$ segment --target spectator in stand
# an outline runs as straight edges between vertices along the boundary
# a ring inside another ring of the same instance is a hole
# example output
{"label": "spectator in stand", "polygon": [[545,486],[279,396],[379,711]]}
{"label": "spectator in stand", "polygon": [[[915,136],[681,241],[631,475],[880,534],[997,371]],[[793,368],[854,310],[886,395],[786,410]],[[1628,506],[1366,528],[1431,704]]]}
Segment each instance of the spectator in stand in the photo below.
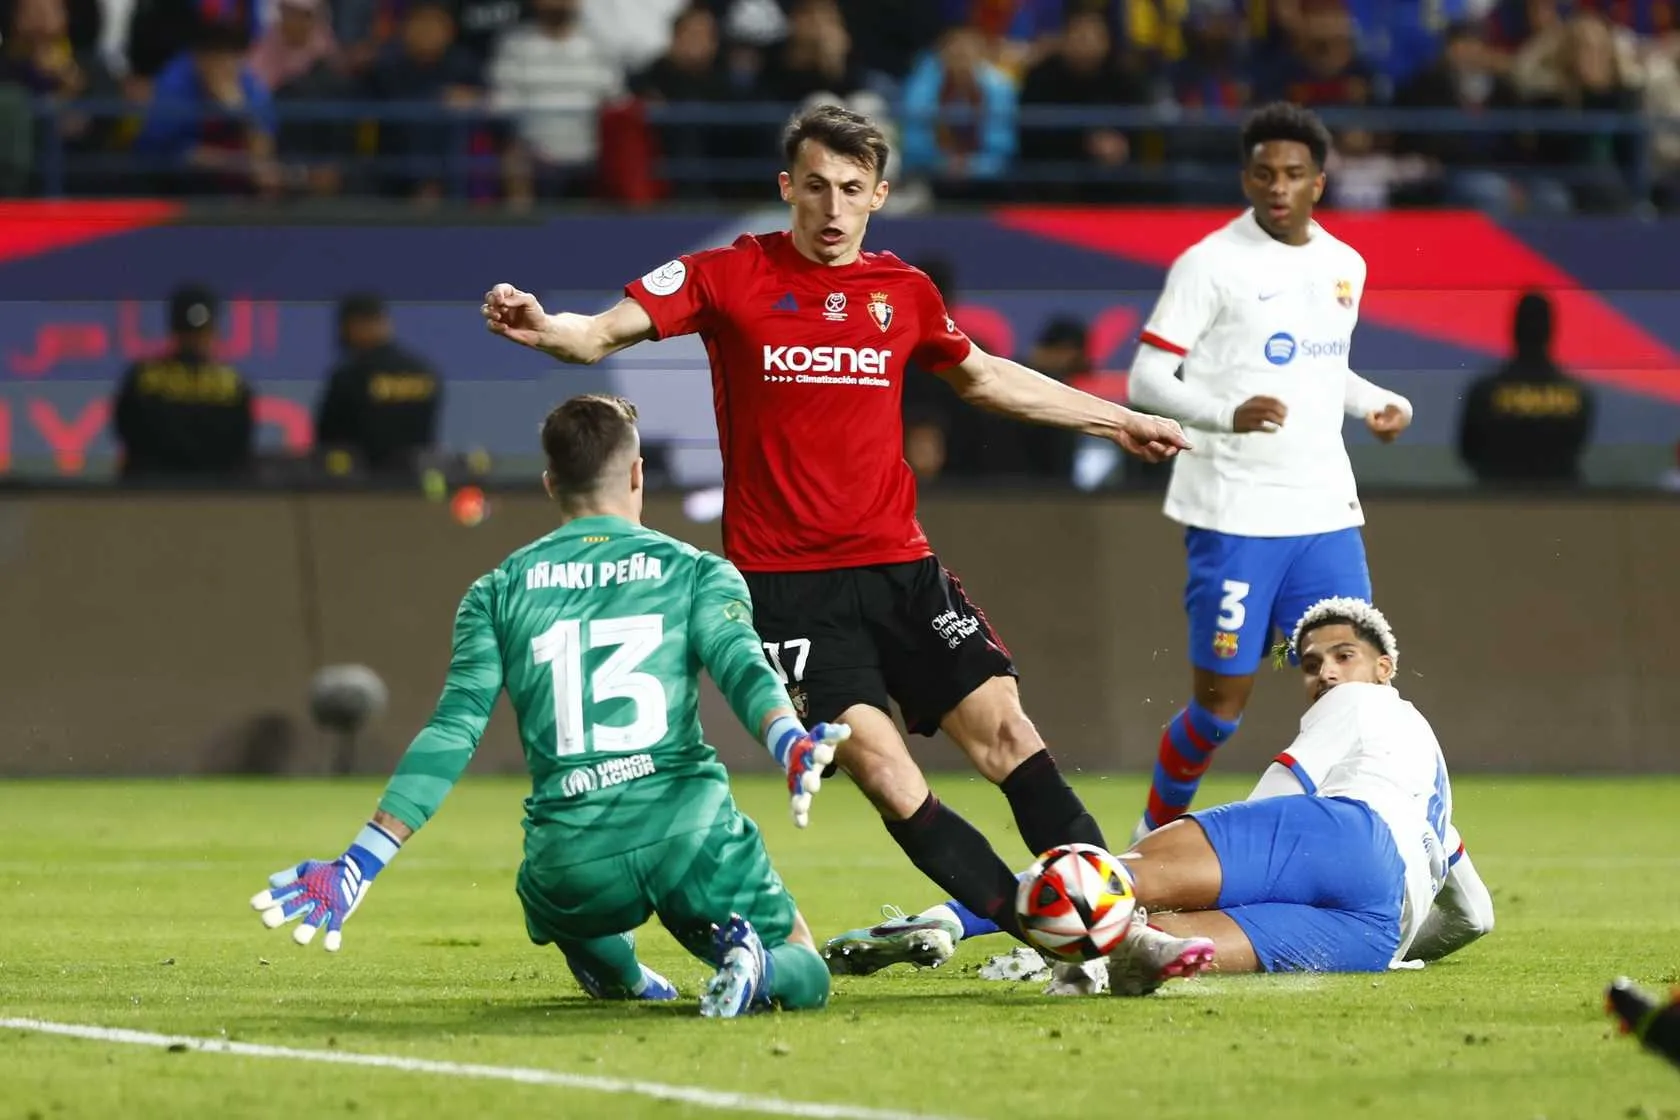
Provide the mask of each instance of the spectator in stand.
{"label": "spectator in stand", "polygon": [[338,47],[322,0],[277,0],[277,18],[256,40],[248,60],[251,70],[267,89],[276,94],[323,66],[330,66],[337,61]]}
{"label": "spectator in stand", "polygon": [[1514,352],[1511,358],[1471,385],[1460,419],[1459,444],[1462,459],[1482,484],[1570,485],[1580,481],[1579,463],[1591,435],[1595,411],[1595,396],[1589,388],[1567,375],[1552,358],[1553,308],[1548,296],[1532,291],[1520,298],[1513,319]]}
{"label": "spectator in stand", "polygon": [[[719,33],[716,16],[706,7],[696,5],[678,13],[667,52],[647,69],[631,78],[630,89],[638,97],[649,104],[724,104],[735,98],[735,89],[721,63]],[[677,124],[658,128],[660,150],[665,159],[688,161],[740,157],[754,136],[749,132],[746,136],[728,126]],[[711,196],[717,185],[696,174],[668,175],[674,192],[681,197]]]}
{"label": "spectator in stand", "polygon": [[[348,101],[353,98],[354,84],[343,68],[342,56],[334,36],[324,0],[278,0],[276,19],[253,48],[249,60],[253,72],[273,94],[277,104]],[[341,163],[354,151],[354,124],[348,121],[281,120],[276,143],[288,177],[297,179],[315,194],[335,194],[342,185]]]}
{"label": "spectator in stand", "polygon": [[[1186,109],[1237,113],[1250,103],[1252,94],[1247,38],[1234,0],[1196,0],[1182,23],[1183,57],[1163,65],[1161,87],[1166,100]],[[1175,201],[1208,205],[1242,205],[1240,186],[1229,172],[1231,157],[1230,128],[1223,126],[1216,128],[1189,128],[1166,135],[1163,146],[1169,162],[1202,166],[1212,173],[1199,181],[1183,181],[1175,191]]]}
{"label": "spectator in stand", "polygon": [[985,56],[1016,82],[1054,48],[1067,18],[1078,12],[1093,9],[1100,11],[1104,5],[1100,0],[942,0],[941,9],[948,26],[967,25],[979,31],[985,40]]}
{"label": "spectator in stand", "polygon": [[582,19],[584,29],[614,63],[624,72],[631,73],[647,68],[667,52],[672,43],[677,18],[690,4],[690,0],[583,0]]}
{"label": "spectator in stand", "polygon": [[761,89],[769,100],[789,104],[799,104],[814,96],[844,99],[865,88],[865,75],[851,60],[851,37],[835,0],[794,0],[789,13],[789,31],[786,41],[770,54],[760,78]]}
{"label": "spectator in stand", "polygon": [[[1023,106],[1076,106],[1093,109],[1109,106],[1140,105],[1149,101],[1149,92],[1139,75],[1116,64],[1106,17],[1099,11],[1079,10],[1070,15],[1059,40],[1058,50],[1038,63],[1028,72],[1019,97]],[[1132,144],[1127,132],[1111,127],[1046,127],[1042,125],[1022,128],[1020,144],[1022,164],[1044,163],[1083,164],[1098,174],[1063,183],[1026,182],[1022,188],[1026,194],[1063,201],[1089,201],[1114,195],[1114,185],[1104,183],[1100,172],[1120,167],[1130,158]]]}
{"label": "spectator in stand", "polygon": [[160,188],[166,193],[213,194],[240,193],[277,194],[281,186],[280,168],[275,156],[275,116],[271,96],[245,61],[249,41],[244,27],[237,25],[206,24],[197,29],[194,47],[171,62],[156,77],[154,98],[136,143],[136,150],[161,162]]}
{"label": "spectator in stand", "polygon": [[1370,105],[1374,100],[1374,73],[1357,52],[1354,22],[1341,0],[1316,0],[1304,6],[1299,28],[1283,57],[1263,68],[1256,95],[1262,101],[1285,100],[1309,107]]}
{"label": "spectator in stand", "polygon": [[262,32],[267,8],[260,0],[135,0],[129,17],[127,35],[127,61],[130,75],[140,81],[132,94],[142,101],[149,92],[149,83],[158,78],[163,70],[203,41],[201,33],[213,28],[237,26],[243,30],[246,43]]}
{"label": "spectator in stand", "polygon": [[1647,56],[1643,109],[1655,125],[1651,139],[1650,157],[1657,204],[1665,211],[1680,211],[1680,34],[1671,34],[1654,46]]}
{"label": "spectator in stand", "polygon": [[[471,57],[480,73],[484,72],[502,39],[530,15],[530,0],[449,0],[457,30],[456,44]],[[382,0],[386,5],[394,4],[400,8],[408,0]]]}
{"label": "spectator in stand", "polygon": [[[379,102],[408,105],[425,101],[464,109],[481,103],[482,77],[473,54],[457,44],[455,18],[445,0],[414,0],[403,17],[400,36],[386,45],[365,79],[366,95]],[[467,132],[436,121],[406,121],[382,123],[379,130],[379,154],[399,165],[385,174],[385,189],[428,203],[443,197],[451,150],[464,150]]]}
{"label": "spectator in stand", "polygon": [[[1512,65],[1512,81],[1523,106],[1539,109],[1633,113],[1639,111],[1644,77],[1634,36],[1624,29],[1614,28],[1599,14],[1587,12],[1548,27],[1519,49]],[[1626,169],[1634,162],[1636,137],[1585,129],[1578,132],[1536,134],[1525,141],[1531,162],[1567,184],[1575,208],[1589,212],[1607,212],[1624,208],[1631,199]]]}
{"label": "spectator in stand", "polygon": [[936,192],[953,197],[994,195],[995,185],[1006,173],[1017,150],[1015,88],[1002,71],[984,58],[985,40],[973,27],[960,26],[949,29],[942,37],[938,51],[923,58],[907,77],[903,93],[903,165],[906,175],[926,175],[934,179]]}
{"label": "spectator in stand", "polygon": [[[70,35],[69,13],[63,0],[16,0],[10,6],[0,39],[0,85],[22,88],[31,98],[49,100],[60,105],[80,99],[108,99],[118,96],[118,86],[93,48],[77,49]],[[80,113],[60,112],[55,125],[60,140],[71,153],[94,151],[110,144],[116,122],[96,119]],[[29,137],[37,129],[21,99],[17,127],[24,145],[30,144]],[[112,184],[88,182],[86,186],[108,187]]]}
{"label": "spectator in stand", "polygon": [[499,45],[490,69],[491,100],[496,109],[514,114],[517,134],[506,153],[507,199],[517,207],[529,206],[537,196],[581,197],[590,193],[599,147],[599,115],[603,105],[625,93],[625,75],[614,60],[586,33],[581,22],[581,0],[532,0],[532,19],[509,32]]}

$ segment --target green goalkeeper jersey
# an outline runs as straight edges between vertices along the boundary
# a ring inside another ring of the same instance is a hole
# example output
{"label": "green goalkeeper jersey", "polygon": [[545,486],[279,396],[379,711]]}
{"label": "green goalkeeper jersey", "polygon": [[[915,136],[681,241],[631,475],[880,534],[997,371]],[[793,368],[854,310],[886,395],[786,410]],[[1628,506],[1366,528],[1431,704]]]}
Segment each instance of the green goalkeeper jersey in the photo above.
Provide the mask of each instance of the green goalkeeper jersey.
{"label": "green goalkeeper jersey", "polygon": [[726,560],[615,516],[577,519],[516,552],[469,588],[456,614],[451,667],[434,715],[403,755],[379,806],[414,830],[431,817],[472,758],[500,691],[507,689],[533,785],[526,807],[526,829],[542,832],[542,849],[570,862],[598,858],[712,824],[729,803],[726,771],[702,736],[698,711],[700,670],[708,670],[741,722],[756,736],[769,712],[791,707],[784,685],[766,660],[753,627],[749,592],[739,572]]}

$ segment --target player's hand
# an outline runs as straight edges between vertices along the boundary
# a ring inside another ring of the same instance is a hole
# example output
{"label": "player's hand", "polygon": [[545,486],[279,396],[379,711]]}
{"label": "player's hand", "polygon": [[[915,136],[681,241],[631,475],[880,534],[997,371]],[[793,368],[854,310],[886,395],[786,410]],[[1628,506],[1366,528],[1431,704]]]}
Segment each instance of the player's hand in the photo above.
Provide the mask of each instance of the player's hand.
{"label": "player's hand", "polygon": [[1381,442],[1391,443],[1410,425],[1410,418],[1399,405],[1391,403],[1380,411],[1371,413],[1366,416],[1366,425],[1370,432]]}
{"label": "player's hand", "polygon": [[1287,407],[1279,400],[1265,396],[1256,396],[1246,401],[1237,408],[1233,422],[1233,431],[1237,433],[1260,432],[1273,432],[1282,427],[1287,415]]}
{"label": "player's hand", "polygon": [[850,728],[843,724],[818,723],[807,731],[791,731],[783,735],[773,752],[786,773],[790,798],[790,809],[797,828],[807,827],[812,796],[819,790],[823,770],[834,761],[835,746],[850,737]]}
{"label": "player's hand", "polygon": [[250,898],[252,908],[260,912],[263,924],[272,929],[298,918],[303,919],[292,935],[298,945],[308,945],[319,931],[325,929],[324,948],[335,953],[341,946],[343,924],[364,900],[374,880],[399,847],[399,840],[379,825],[370,822],[342,856],[332,861],[308,860],[269,876],[269,888]]}
{"label": "player's hand", "polygon": [[535,296],[504,283],[495,286],[486,293],[481,310],[489,331],[529,347],[540,348],[549,317]]}
{"label": "player's hand", "polygon": [[1169,418],[1128,411],[1128,415],[1121,425],[1115,437],[1115,442],[1126,452],[1151,463],[1158,463],[1171,458],[1180,451],[1192,448],[1178,422]]}

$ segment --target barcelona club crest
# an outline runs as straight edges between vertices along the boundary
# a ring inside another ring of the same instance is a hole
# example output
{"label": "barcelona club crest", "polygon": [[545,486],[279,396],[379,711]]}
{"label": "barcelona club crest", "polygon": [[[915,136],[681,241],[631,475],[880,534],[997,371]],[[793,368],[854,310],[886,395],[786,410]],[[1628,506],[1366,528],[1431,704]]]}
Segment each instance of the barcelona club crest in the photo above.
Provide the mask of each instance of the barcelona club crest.
{"label": "barcelona club crest", "polygon": [[1343,307],[1351,309],[1353,305],[1353,292],[1351,282],[1347,280],[1337,280],[1335,287],[1335,294],[1337,302]]}
{"label": "barcelona club crest", "polygon": [[894,314],[894,309],[888,301],[888,295],[883,292],[872,292],[866,310],[884,333],[889,327]]}
{"label": "barcelona club crest", "polygon": [[1238,635],[1232,632],[1218,631],[1213,638],[1213,650],[1216,656],[1222,659],[1230,659],[1238,653]]}

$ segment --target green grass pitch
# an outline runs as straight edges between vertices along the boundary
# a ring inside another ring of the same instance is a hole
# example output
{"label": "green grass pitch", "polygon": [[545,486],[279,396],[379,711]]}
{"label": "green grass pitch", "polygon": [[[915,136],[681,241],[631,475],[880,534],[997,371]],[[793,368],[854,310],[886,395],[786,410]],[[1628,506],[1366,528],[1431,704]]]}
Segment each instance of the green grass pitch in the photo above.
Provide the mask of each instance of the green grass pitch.
{"label": "green grass pitch", "polygon": [[[1151,999],[1048,1000],[1036,986],[988,984],[973,974],[998,939],[969,944],[945,969],[839,980],[827,1012],[701,1021],[692,998],[706,972],[653,925],[641,935],[645,958],[677,982],[687,997],[679,1006],[604,1005],[582,999],[558,955],[527,942],[511,885],[520,850],[520,782],[469,776],[430,827],[411,842],[346,928],[344,951],[334,957],[262,928],[246,901],[270,872],[297,858],[335,856],[369,812],[379,783],[296,781],[16,782],[0,784],[0,1015],[317,1050],[422,1058],[653,1082],[820,1105],[968,1118],[1383,1117],[1680,1118],[1680,1075],[1613,1032],[1601,1006],[1604,985],[1619,972],[1656,987],[1680,981],[1680,780],[1460,779],[1457,820],[1499,907],[1492,936],[1425,972],[1351,976],[1216,977],[1170,986]],[[739,1112],[596,1089],[148,1048],[0,1029],[0,1120],[72,1117],[701,1117]],[[913,908],[937,900],[843,780],[819,795],[809,831],[793,829],[776,782],[739,782],[738,800],[763,826],[774,858],[820,938],[872,919],[883,901]],[[1024,866],[1002,797],[969,775],[943,775],[935,785]],[[1130,829],[1145,786],[1141,776],[1080,776],[1076,783],[1116,838]],[[1227,774],[1206,787],[1201,804],[1242,795],[1247,783]]]}

